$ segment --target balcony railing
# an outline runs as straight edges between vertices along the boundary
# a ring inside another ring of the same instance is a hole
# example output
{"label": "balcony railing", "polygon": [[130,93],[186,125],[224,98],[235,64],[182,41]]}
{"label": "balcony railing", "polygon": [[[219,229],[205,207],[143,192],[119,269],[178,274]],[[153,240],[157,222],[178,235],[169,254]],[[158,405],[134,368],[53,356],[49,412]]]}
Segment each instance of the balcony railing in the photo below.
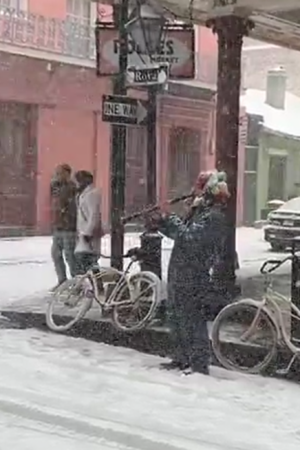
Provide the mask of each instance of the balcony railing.
{"label": "balcony railing", "polygon": [[14,46],[27,48],[83,60],[95,60],[95,39],[94,30],[90,23],[86,24],[76,20],[67,19],[65,20],[55,19],[8,8],[0,8],[0,43],[10,44]]}

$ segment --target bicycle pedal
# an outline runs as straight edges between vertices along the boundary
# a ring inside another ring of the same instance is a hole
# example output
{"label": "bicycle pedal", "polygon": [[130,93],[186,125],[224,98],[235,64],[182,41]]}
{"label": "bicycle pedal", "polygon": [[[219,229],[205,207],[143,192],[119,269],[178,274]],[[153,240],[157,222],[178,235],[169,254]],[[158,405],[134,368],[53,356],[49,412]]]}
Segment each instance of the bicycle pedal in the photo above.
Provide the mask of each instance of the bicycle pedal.
{"label": "bicycle pedal", "polygon": [[64,306],[67,307],[72,308],[76,306],[77,304],[77,300],[76,302],[69,300],[67,300],[63,302]]}
{"label": "bicycle pedal", "polygon": [[280,376],[287,376],[289,373],[294,363],[294,362],[299,355],[297,354],[299,353],[295,353],[292,357],[287,367],[285,368],[280,369],[276,370],[276,374]]}
{"label": "bicycle pedal", "polygon": [[284,368],[276,370],[276,372],[275,372],[277,376],[287,376],[289,372],[290,371],[286,369],[288,368]]}

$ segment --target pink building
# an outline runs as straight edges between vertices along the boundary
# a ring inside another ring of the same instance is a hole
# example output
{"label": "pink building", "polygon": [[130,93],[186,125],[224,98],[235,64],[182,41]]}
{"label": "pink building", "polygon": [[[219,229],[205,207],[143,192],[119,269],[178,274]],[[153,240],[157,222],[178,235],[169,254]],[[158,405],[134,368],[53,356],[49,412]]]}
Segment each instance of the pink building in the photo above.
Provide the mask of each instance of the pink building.
{"label": "pink building", "polygon": [[[2,150],[0,169],[0,229],[3,233],[12,229],[42,233],[49,231],[49,185],[51,176],[56,165],[66,161],[75,169],[85,168],[92,171],[103,194],[103,214],[105,222],[109,221],[110,159],[110,125],[102,121],[101,103],[102,95],[111,93],[111,79],[107,76],[96,78],[94,22],[97,15],[96,4],[85,0],[53,0],[47,3],[36,0],[21,0],[15,9],[0,5],[0,53],[1,58],[0,81],[0,145]],[[173,81],[168,89],[158,100],[158,120],[157,129],[158,159],[157,168],[158,190],[160,197],[174,196],[189,189],[198,171],[214,167],[213,125],[214,121],[214,84],[216,76],[216,43],[211,31],[199,28],[196,33],[196,55],[199,66],[198,79],[211,85],[203,87],[199,81],[185,82]],[[126,198],[127,212],[143,207],[146,201],[146,130],[142,127],[128,127]],[[103,20],[111,20],[111,9],[107,6],[101,6],[98,12]],[[140,92],[131,91],[128,95],[139,96]],[[239,193],[239,218],[242,206]]]}

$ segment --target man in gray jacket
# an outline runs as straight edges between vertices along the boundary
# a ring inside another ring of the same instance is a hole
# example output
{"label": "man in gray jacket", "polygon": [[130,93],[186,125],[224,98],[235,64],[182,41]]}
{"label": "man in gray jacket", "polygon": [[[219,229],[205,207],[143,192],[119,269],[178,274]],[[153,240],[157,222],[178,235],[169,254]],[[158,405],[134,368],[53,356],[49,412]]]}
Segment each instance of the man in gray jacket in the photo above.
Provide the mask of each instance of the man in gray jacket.
{"label": "man in gray jacket", "polygon": [[82,170],[77,172],[75,175],[75,182],[78,188],[77,207],[77,240],[75,252],[77,263],[77,272],[81,274],[85,273],[90,268],[96,264],[100,256],[101,248],[101,238],[103,234],[101,222],[101,198],[99,190],[93,185],[93,176],[90,172]]}

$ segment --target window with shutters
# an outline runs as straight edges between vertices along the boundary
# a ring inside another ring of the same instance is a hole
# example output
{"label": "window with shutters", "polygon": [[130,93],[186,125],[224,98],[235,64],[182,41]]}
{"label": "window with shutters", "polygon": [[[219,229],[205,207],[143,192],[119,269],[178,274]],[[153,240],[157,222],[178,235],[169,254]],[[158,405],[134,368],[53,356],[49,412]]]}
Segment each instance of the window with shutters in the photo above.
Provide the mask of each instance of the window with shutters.
{"label": "window with shutters", "polygon": [[[168,151],[169,155],[169,194],[171,198],[176,197],[190,191],[200,170],[200,161],[201,133],[195,130],[182,127],[172,127],[170,131],[169,142],[169,147]],[[183,207],[181,203],[173,207],[176,213],[181,213]]]}
{"label": "window with shutters", "polygon": [[245,171],[248,172],[257,172],[258,157],[258,153],[259,147],[249,146],[248,145],[245,149]]}
{"label": "window with shutters", "polygon": [[91,51],[91,41],[92,37],[91,28],[91,11],[92,9],[91,2],[87,0],[67,0],[66,28],[67,44],[66,53],[75,57],[82,58],[89,58]]}
{"label": "window with shutters", "polygon": [[286,195],[287,170],[287,158],[284,154],[283,156],[279,155],[270,155],[269,160],[269,168],[268,183],[269,181],[268,190],[268,200],[283,200],[283,201],[287,200]]}
{"label": "window with shutters", "polygon": [[131,126],[127,128],[127,138],[126,161],[126,179],[125,202],[126,214],[130,214],[145,207],[147,200],[147,169],[146,165],[147,137],[146,127],[141,127]]}
{"label": "window with shutters", "polygon": [[199,172],[199,153],[201,138],[200,133],[194,130],[181,127],[172,127],[170,131],[169,149],[170,171],[170,189],[173,191],[185,192],[186,189],[190,189]]}
{"label": "window with shutters", "polygon": [[90,2],[87,0],[67,0],[67,19],[69,19],[75,22],[81,23],[83,24],[85,23],[89,25],[90,23]]}

